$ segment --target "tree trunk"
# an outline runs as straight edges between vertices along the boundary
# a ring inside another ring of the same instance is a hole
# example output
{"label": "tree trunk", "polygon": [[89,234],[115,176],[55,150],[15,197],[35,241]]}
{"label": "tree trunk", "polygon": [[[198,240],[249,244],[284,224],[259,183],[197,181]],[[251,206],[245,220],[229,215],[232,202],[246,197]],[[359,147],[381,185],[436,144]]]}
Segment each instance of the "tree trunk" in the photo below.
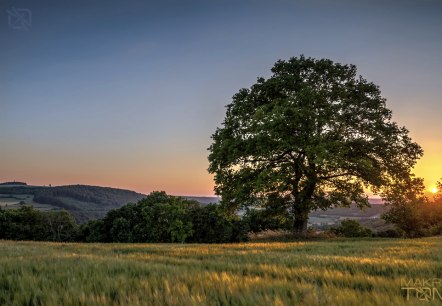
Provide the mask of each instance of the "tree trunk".
{"label": "tree trunk", "polygon": [[[309,216],[308,215],[311,209],[311,200],[316,187],[316,176],[313,170],[313,178],[307,182],[306,186],[300,191],[298,191],[298,184],[294,185],[294,190],[292,194],[294,200],[293,205],[294,220],[293,229],[294,233],[299,236],[305,236],[307,229],[308,220]],[[314,170],[314,164],[310,167]]]}
{"label": "tree trunk", "polygon": [[307,203],[304,201],[298,201],[293,204],[293,212],[294,216],[293,229],[294,234],[298,236],[303,236],[305,235],[307,231],[308,215],[310,211],[309,206],[305,204]]}
{"label": "tree trunk", "polygon": [[303,236],[306,234],[307,230],[308,216],[308,212],[299,212],[301,213],[296,213],[295,216],[294,220],[293,229],[294,233],[299,236]]}

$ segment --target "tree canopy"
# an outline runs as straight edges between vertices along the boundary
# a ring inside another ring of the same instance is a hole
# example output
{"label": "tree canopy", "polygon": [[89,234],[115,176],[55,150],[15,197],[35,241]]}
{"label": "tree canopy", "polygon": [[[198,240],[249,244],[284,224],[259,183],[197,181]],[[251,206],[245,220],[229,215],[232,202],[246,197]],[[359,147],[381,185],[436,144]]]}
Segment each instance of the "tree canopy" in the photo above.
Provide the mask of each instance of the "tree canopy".
{"label": "tree canopy", "polygon": [[378,86],[357,75],[356,66],[337,63],[327,59],[317,59],[301,56],[277,61],[271,70],[272,74],[268,79],[260,78],[249,89],[243,88],[233,96],[233,101],[228,105],[224,122],[212,136],[213,142],[209,149],[209,172],[215,175],[215,192],[222,197],[222,204],[230,211],[247,206],[257,206],[282,205],[293,218],[293,227],[296,232],[305,232],[309,211],[319,208],[325,209],[333,205],[348,206],[353,202],[360,206],[369,205],[365,190],[370,188],[373,193],[382,193],[386,187],[410,178],[410,170],[423,153],[421,147],[410,138],[407,129],[392,121],[392,112],[386,106],[386,99],[382,97]]}
{"label": "tree canopy", "polygon": [[135,204],[131,203],[125,205],[120,208],[109,211],[104,219],[91,221],[81,227],[79,240],[91,242],[179,242],[217,243],[238,241],[246,239],[247,229],[238,217],[225,216],[217,204],[211,204],[203,206],[197,202],[180,197],[168,195],[164,192],[150,192],[150,194]]}

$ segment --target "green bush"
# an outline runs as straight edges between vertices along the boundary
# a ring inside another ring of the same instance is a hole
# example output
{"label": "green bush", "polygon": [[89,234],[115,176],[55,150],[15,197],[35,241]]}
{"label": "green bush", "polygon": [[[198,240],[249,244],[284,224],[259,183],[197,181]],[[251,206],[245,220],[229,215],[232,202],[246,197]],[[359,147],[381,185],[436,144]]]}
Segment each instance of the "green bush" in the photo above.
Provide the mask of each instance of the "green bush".
{"label": "green bush", "polygon": [[330,229],[333,232],[338,236],[351,237],[371,237],[373,234],[371,230],[367,228],[361,226],[359,222],[355,220],[347,219],[343,221],[342,221],[339,227]]}
{"label": "green bush", "polygon": [[255,233],[264,231],[269,230],[291,230],[293,227],[293,220],[289,218],[288,213],[282,213],[276,212],[266,209],[261,210],[259,209],[248,209],[242,220],[249,225],[250,231]]}
{"label": "green bush", "polygon": [[164,192],[154,192],[135,204],[128,204],[120,208],[109,211],[103,221],[91,221],[82,226],[79,241],[126,242],[177,242],[216,243],[246,241],[249,229],[248,224],[244,222],[237,216],[229,216],[225,214],[219,205],[211,204],[202,207],[198,202],[168,195]]}
{"label": "green bush", "polygon": [[71,214],[66,211],[53,211],[45,212],[37,210],[30,206],[23,206],[18,209],[12,209],[4,210],[0,208],[0,239],[21,240],[61,241],[74,241],[78,236],[78,226]]}
{"label": "green bush", "polygon": [[389,238],[397,238],[402,237],[402,233],[398,230],[394,229],[386,229],[388,230],[379,231],[374,235],[378,237]]}

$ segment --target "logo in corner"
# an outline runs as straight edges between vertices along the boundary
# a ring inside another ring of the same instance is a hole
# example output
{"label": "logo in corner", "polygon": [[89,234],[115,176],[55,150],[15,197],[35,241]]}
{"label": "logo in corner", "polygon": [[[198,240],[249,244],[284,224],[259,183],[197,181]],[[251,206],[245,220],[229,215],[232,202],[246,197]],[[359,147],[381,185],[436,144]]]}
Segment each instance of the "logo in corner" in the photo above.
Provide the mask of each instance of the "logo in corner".
{"label": "logo in corner", "polygon": [[407,301],[412,297],[413,297],[421,301],[426,301],[428,302],[438,300],[442,301],[442,296],[441,291],[442,279],[436,278],[419,278],[415,279],[401,279],[401,289],[405,294]]}
{"label": "logo in corner", "polygon": [[32,12],[28,9],[18,9],[14,7],[13,7],[9,10],[7,10],[8,16],[8,24],[12,29],[21,30],[29,30],[30,27],[32,23]]}

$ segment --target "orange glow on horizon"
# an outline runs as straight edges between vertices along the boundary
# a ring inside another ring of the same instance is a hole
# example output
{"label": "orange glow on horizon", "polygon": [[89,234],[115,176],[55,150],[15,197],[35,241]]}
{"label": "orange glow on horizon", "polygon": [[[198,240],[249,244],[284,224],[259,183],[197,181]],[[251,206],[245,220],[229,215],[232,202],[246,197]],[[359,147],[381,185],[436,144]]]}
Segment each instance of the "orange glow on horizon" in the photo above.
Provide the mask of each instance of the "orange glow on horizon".
{"label": "orange glow on horizon", "polygon": [[[195,196],[214,196],[214,188],[213,176],[206,171],[208,165],[206,148],[209,144],[205,143],[199,149],[182,145],[179,152],[171,146],[154,148],[144,145],[135,150],[110,151],[105,148],[93,150],[78,151],[65,149],[57,147],[53,149],[37,145],[29,147],[23,144],[2,147],[2,159],[8,162],[0,163],[0,181],[22,181],[32,185],[49,185],[56,186],[74,184],[94,185],[132,190],[145,194],[158,190],[163,190],[172,195]],[[424,138],[421,134],[413,137],[424,149],[426,154],[417,162],[413,172],[416,176],[424,178],[425,188],[428,194],[435,193],[434,189],[442,176],[442,163],[439,156],[442,151],[442,142]],[[367,193],[370,197],[374,195]]]}

